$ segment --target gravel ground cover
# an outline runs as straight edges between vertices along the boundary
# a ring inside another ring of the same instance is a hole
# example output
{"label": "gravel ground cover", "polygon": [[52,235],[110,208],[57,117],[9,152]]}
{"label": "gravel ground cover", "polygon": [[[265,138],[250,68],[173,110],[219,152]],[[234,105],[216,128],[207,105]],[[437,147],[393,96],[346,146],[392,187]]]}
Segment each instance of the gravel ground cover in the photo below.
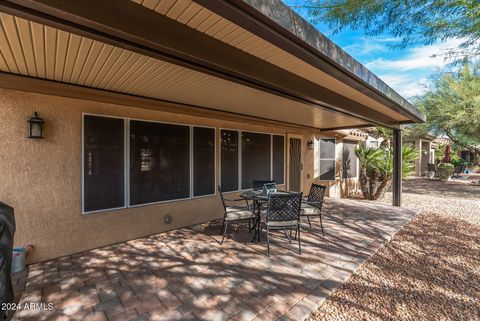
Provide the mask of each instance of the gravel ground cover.
{"label": "gravel ground cover", "polygon": [[[480,224],[480,186],[472,184],[472,180],[467,179],[444,182],[417,178],[405,180],[403,184],[403,207],[424,211],[437,213],[459,219],[468,221],[475,224]],[[391,205],[392,199],[392,193],[386,193],[384,198],[378,201]]]}
{"label": "gravel ground cover", "polygon": [[[310,320],[476,320],[480,320],[480,203],[480,187],[464,182],[442,182],[419,179],[412,179],[404,181],[404,206],[422,211],[396,235],[391,242],[382,248],[367,262],[360,267],[343,286],[336,290],[312,316]],[[390,202],[392,195],[388,193],[380,202]]]}

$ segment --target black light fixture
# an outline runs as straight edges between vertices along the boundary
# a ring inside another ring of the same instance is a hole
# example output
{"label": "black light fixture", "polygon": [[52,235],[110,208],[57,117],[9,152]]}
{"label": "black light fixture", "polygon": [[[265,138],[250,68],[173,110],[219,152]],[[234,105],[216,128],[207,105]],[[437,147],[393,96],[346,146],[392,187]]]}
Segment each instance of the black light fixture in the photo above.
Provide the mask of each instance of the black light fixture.
{"label": "black light fixture", "polygon": [[29,123],[29,134],[28,138],[33,138],[37,139],[39,138],[43,138],[43,125],[45,122],[38,114],[37,112],[33,112],[35,113],[29,118],[27,122]]}
{"label": "black light fixture", "polygon": [[308,150],[314,150],[314,141],[315,140],[311,139],[307,141],[307,146]]}

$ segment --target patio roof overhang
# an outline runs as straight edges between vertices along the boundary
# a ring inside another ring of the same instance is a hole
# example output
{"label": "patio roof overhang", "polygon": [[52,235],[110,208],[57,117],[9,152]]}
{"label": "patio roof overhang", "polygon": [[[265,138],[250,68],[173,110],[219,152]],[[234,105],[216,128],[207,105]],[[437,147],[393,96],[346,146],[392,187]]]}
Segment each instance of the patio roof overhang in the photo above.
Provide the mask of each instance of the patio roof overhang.
{"label": "patio roof overhang", "polygon": [[12,74],[160,100],[320,129],[362,127],[374,124],[397,128],[403,124],[424,121],[424,115],[364,67],[309,25],[279,1],[252,1],[244,0],[215,1],[119,0],[114,2],[103,0],[68,1],[56,0],[11,0],[0,2],[1,19],[0,40],[0,87],[14,88],[18,82],[12,81]]}

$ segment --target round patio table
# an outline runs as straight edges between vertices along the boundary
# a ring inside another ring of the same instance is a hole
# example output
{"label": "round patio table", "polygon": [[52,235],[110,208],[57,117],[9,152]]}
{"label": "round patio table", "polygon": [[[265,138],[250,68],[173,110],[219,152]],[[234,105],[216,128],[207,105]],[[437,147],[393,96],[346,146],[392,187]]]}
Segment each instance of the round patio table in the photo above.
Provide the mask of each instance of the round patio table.
{"label": "round patio table", "polygon": [[[240,193],[240,197],[248,201],[251,200],[254,206],[254,212],[256,215],[256,226],[254,235],[252,240],[253,242],[257,236],[257,241],[260,242],[261,215],[261,211],[262,207],[268,200],[268,196],[261,191],[256,191],[251,190]],[[278,190],[276,194],[287,194],[291,192],[286,191],[282,191]]]}

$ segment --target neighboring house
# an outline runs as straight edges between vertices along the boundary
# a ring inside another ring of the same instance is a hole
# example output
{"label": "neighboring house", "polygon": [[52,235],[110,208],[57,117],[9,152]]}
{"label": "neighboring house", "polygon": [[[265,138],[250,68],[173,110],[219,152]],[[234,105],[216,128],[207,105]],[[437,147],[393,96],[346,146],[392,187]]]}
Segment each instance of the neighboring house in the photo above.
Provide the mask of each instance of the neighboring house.
{"label": "neighboring house", "polygon": [[[252,187],[252,180],[274,179],[282,188],[307,194],[313,181],[328,184],[331,197],[355,191],[359,165],[353,153],[355,144],[366,137],[344,129],[381,124],[395,129],[396,141],[401,140],[400,124],[424,122],[424,115],[367,69],[339,48],[280,1],[142,1],[34,1],[3,1],[0,7],[0,200],[14,206],[16,223],[15,245],[34,244],[36,249],[29,260],[36,262],[219,218],[223,215],[217,185],[225,192],[235,194]],[[27,119],[35,112],[45,121],[42,133],[30,133],[44,139],[29,139]],[[400,174],[394,180],[394,205],[400,205]],[[398,165],[400,153],[393,153]]]}
{"label": "neighboring house", "polygon": [[416,148],[419,152],[418,158],[415,162],[415,177],[421,177],[425,175],[425,171],[427,171],[427,164],[431,163],[435,163],[435,150],[439,147],[433,141],[437,138],[434,136],[428,135],[421,138],[410,139],[405,141],[405,143],[409,143]]}
{"label": "neighboring house", "polygon": [[332,133],[334,136],[321,135],[318,140],[315,140],[314,159],[314,182],[328,186],[328,195],[331,197],[349,196],[355,194],[358,190],[358,181],[359,163],[354,151],[355,147],[360,142],[364,142],[367,136],[364,132],[355,129],[349,130],[339,130]]}
{"label": "neighboring house", "polygon": [[[435,142],[437,139],[437,137],[429,135],[420,138],[412,137],[407,136],[403,143],[405,144],[409,144],[414,147],[419,151],[418,157],[415,163],[415,171],[414,176],[419,177],[423,177],[427,168],[427,163],[435,163],[435,152],[438,148],[439,144]],[[375,128],[367,128],[361,130],[367,134],[366,141],[366,146],[375,148],[380,147],[383,142],[385,142],[386,138],[377,136],[376,133]],[[390,142],[388,140],[385,145],[390,146]]]}
{"label": "neighboring house", "polygon": [[[458,156],[460,157],[467,162],[472,163],[479,164],[480,162],[480,158],[473,152],[467,149],[463,148],[459,148],[457,152]],[[438,137],[433,141],[434,147],[435,145],[437,150],[441,145],[444,149],[444,146],[449,145],[453,145],[452,141],[447,137]],[[480,146],[476,147],[480,149]]]}

